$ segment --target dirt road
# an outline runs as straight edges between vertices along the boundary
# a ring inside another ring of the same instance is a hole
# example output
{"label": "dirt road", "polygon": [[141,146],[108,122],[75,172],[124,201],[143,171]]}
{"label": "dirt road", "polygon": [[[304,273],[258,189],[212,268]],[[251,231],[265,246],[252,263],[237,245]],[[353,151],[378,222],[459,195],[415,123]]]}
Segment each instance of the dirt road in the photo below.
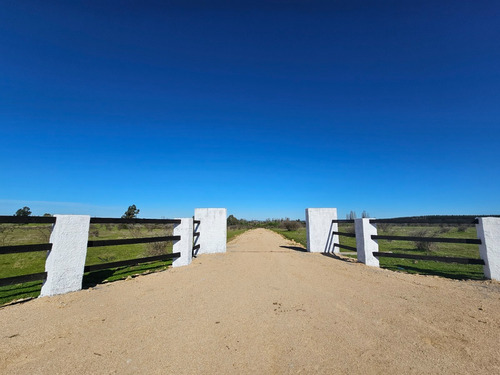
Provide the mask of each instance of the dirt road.
{"label": "dirt road", "polygon": [[50,298],[43,298],[0,309],[0,373],[5,374],[242,374],[295,374],[299,373],[400,374],[496,374],[500,373],[500,284],[492,282],[465,282],[396,273],[322,255],[303,252],[296,245],[267,230],[258,229],[245,233],[230,243],[226,254],[202,255],[189,266],[118,282],[101,285],[93,289]]}

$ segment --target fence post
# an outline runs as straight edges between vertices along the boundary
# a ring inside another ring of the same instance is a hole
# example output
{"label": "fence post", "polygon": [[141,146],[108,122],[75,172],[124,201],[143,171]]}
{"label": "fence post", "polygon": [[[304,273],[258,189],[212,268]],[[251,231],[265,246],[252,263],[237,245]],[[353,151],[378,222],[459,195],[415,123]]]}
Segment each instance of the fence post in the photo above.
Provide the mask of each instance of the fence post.
{"label": "fence post", "polygon": [[196,244],[201,246],[197,254],[218,253],[226,253],[227,231],[227,208],[196,208],[195,210],[194,219],[200,221],[200,223],[197,227],[197,232],[200,233],[197,239]]}
{"label": "fence post", "polygon": [[338,224],[331,221],[337,220],[337,208],[306,208],[306,221],[307,243],[307,250],[310,252],[316,252],[331,253],[329,252],[339,253],[340,249],[333,244],[339,243],[339,239],[338,235],[334,235],[332,231],[338,231]]}
{"label": "fence post", "polygon": [[355,231],[356,237],[357,257],[359,261],[369,266],[379,267],[379,260],[373,256],[373,252],[378,252],[378,245],[377,241],[371,238],[372,235],[377,235],[377,231],[376,224],[370,223],[370,218],[361,218],[359,219],[355,219]]}
{"label": "fence post", "polygon": [[494,217],[479,217],[476,225],[477,235],[481,242],[479,246],[480,257],[484,260],[485,264],[483,269],[486,278],[500,281],[500,218]]}
{"label": "fence post", "polygon": [[181,224],[175,224],[173,232],[173,236],[181,236],[181,240],[174,241],[173,246],[173,253],[179,252],[181,254],[180,257],[175,259],[172,264],[172,267],[177,267],[189,265],[192,261],[193,234],[193,218],[181,218]]}
{"label": "fence post", "polygon": [[47,278],[42,287],[40,296],[51,296],[79,290],[82,288],[82,283],[87,250],[87,246],[90,220],[90,216],[86,215],[55,215],[56,219],[50,238],[50,243],[53,243],[52,248],[49,252],[46,260],[45,267],[47,274]]}

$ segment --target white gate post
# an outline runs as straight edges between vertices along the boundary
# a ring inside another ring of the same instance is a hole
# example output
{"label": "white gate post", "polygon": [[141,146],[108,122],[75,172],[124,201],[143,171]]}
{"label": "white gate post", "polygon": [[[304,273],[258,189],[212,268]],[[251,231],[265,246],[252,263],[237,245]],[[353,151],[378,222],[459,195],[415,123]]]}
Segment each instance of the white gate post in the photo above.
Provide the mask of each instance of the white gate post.
{"label": "white gate post", "polygon": [[53,243],[52,248],[49,252],[46,260],[45,267],[47,274],[47,278],[42,287],[40,296],[51,296],[79,290],[82,288],[82,283],[87,250],[87,246],[90,220],[90,216],[86,215],[55,215],[56,219],[50,238],[50,243]]}
{"label": "white gate post", "polygon": [[197,230],[200,234],[197,238],[196,245],[201,245],[197,254],[218,253],[226,253],[227,231],[227,208],[195,208],[194,220],[198,220],[201,222],[197,226]]}
{"label": "white gate post", "polygon": [[307,249],[310,252],[316,252],[331,253],[329,252],[339,253],[341,248],[337,247],[333,245],[339,243],[339,239],[338,235],[332,233],[338,231],[338,224],[331,221],[337,220],[337,208],[306,208],[305,212],[306,214]]}
{"label": "white gate post", "polygon": [[494,217],[480,217],[476,225],[477,235],[481,241],[481,245],[479,245],[480,258],[483,259],[485,263],[484,268],[484,273],[486,278],[500,281],[500,218]]}
{"label": "white gate post", "polygon": [[172,267],[177,267],[189,265],[192,261],[193,235],[193,218],[181,218],[181,224],[175,224],[173,232],[173,236],[181,236],[181,239],[174,241],[173,246],[173,253],[180,253],[180,257],[175,259],[172,264]]}
{"label": "white gate post", "polygon": [[357,257],[359,261],[369,266],[379,267],[379,261],[374,255],[373,257],[373,252],[378,252],[378,245],[377,241],[371,238],[372,235],[377,235],[377,231],[376,224],[370,223],[370,218],[361,218],[359,219],[355,219],[355,231],[356,237]]}

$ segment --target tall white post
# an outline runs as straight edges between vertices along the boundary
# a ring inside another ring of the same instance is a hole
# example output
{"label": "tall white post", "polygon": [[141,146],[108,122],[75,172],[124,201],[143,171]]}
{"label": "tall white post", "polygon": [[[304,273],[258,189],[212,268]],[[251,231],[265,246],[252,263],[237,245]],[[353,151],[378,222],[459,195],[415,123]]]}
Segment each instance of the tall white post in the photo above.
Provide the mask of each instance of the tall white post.
{"label": "tall white post", "polygon": [[338,235],[332,233],[338,231],[338,224],[331,221],[337,220],[337,208],[308,208],[305,210],[306,216],[307,248],[308,252],[316,252],[331,253],[329,252],[340,253],[340,248],[333,245],[339,243],[339,239]]}
{"label": "tall white post", "polygon": [[481,217],[477,219],[480,223],[476,224],[477,236],[481,241],[481,245],[479,245],[480,258],[483,259],[485,263],[484,268],[484,273],[486,278],[500,281],[500,218],[494,217]]}
{"label": "tall white post", "polygon": [[373,252],[378,252],[378,245],[377,241],[371,238],[372,235],[377,235],[377,231],[376,224],[370,223],[370,219],[366,218],[362,218],[358,219],[355,219],[355,231],[356,237],[357,257],[359,261],[369,266],[379,267],[379,260],[373,256]]}
{"label": "tall white post", "polygon": [[47,278],[42,287],[40,296],[51,296],[79,290],[82,288],[82,283],[87,250],[88,235],[90,222],[90,216],[86,215],[55,215],[56,219],[50,238],[50,243],[53,243],[52,248],[49,252],[46,260],[45,269],[47,273]]}
{"label": "tall white post", "polygon": [[200,245],[200,248],[196,254],[219,253],[226,253],[227,231],[227,209],[223,208],[197,208],[195,210],[194,219],[200,221],[200,223],[197,227],[197,232],[200,233],[195,244]]}
{"label": "tall white post", "polygon": [[193,233],[193,218],[181,218],[181,224],[175,224],[173,232],[173,236],[181,236],[181,240],[174,241],[173,246],[173,253],[180,253],[180,257],[175,259],[172,264],[172,267],[177,267],[189,265],[192,261]]}

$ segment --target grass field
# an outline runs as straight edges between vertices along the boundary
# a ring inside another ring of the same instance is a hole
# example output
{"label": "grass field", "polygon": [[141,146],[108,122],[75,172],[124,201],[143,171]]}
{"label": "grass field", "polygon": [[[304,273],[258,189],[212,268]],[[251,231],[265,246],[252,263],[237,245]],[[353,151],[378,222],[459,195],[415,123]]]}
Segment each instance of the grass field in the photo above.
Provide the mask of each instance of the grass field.
{"label": "grass field", "polygon": [[[387,258],[380,258],[380,266],[394,271],[432,275],[456,279],[473,279],[480,280],[484,279],[483,266],[479,265],[469,265],[418,260]],[[479,245],[439,243],[433,243],[426,249],[417,249],[415,242],[378,240],[380,252],[391,252],[399,254],[407,254],[475,258],[479,258]],[[409,225],[379,225],[378,234],[383,235],[458,238],[477,238],[475,226],[451,226],[443,225],[439,226]],[[283,229],[272,229],[284,236],[301,244],[305,247],[307,246],[306,232],[305,227],[295,231],[287,231]],[[356,238],[340,236],[340,244],[356,247]],[[354,233],[353,225],[339,224],[339,232]],[[355,254],[347,250],[340,250],[345,256],[356,258]]]}
{"label": "grass field", "polygon": [[[92,265],[170,253],[172,252],[172,242],[160,243],[138,244],[88,248],[86,261],[86,265]],[[89,240],[105,240],[112,239],[167,236],[172,235],[172,225],[154,224],[127,225],[105,224],[91,224],[89,231]],[[0,224],[0,246],[43,243],[48,243],[52,225],[30,224],[20,225],[16,224]],[[24,275],[43,272],[45,267],[46,251],[0,255],[0,278]],[[83,286],[90,287],[102,282],[123,279],[129,276],[141,273],[157,271],[167,268],[173,262],[169,260],[142,264],[135,266],[129,266],[91,272],[84,275]],[[0,305],[13,300],[38,296],[42,285],[42,281],[38,281],[8,286],[0,287]]]}

